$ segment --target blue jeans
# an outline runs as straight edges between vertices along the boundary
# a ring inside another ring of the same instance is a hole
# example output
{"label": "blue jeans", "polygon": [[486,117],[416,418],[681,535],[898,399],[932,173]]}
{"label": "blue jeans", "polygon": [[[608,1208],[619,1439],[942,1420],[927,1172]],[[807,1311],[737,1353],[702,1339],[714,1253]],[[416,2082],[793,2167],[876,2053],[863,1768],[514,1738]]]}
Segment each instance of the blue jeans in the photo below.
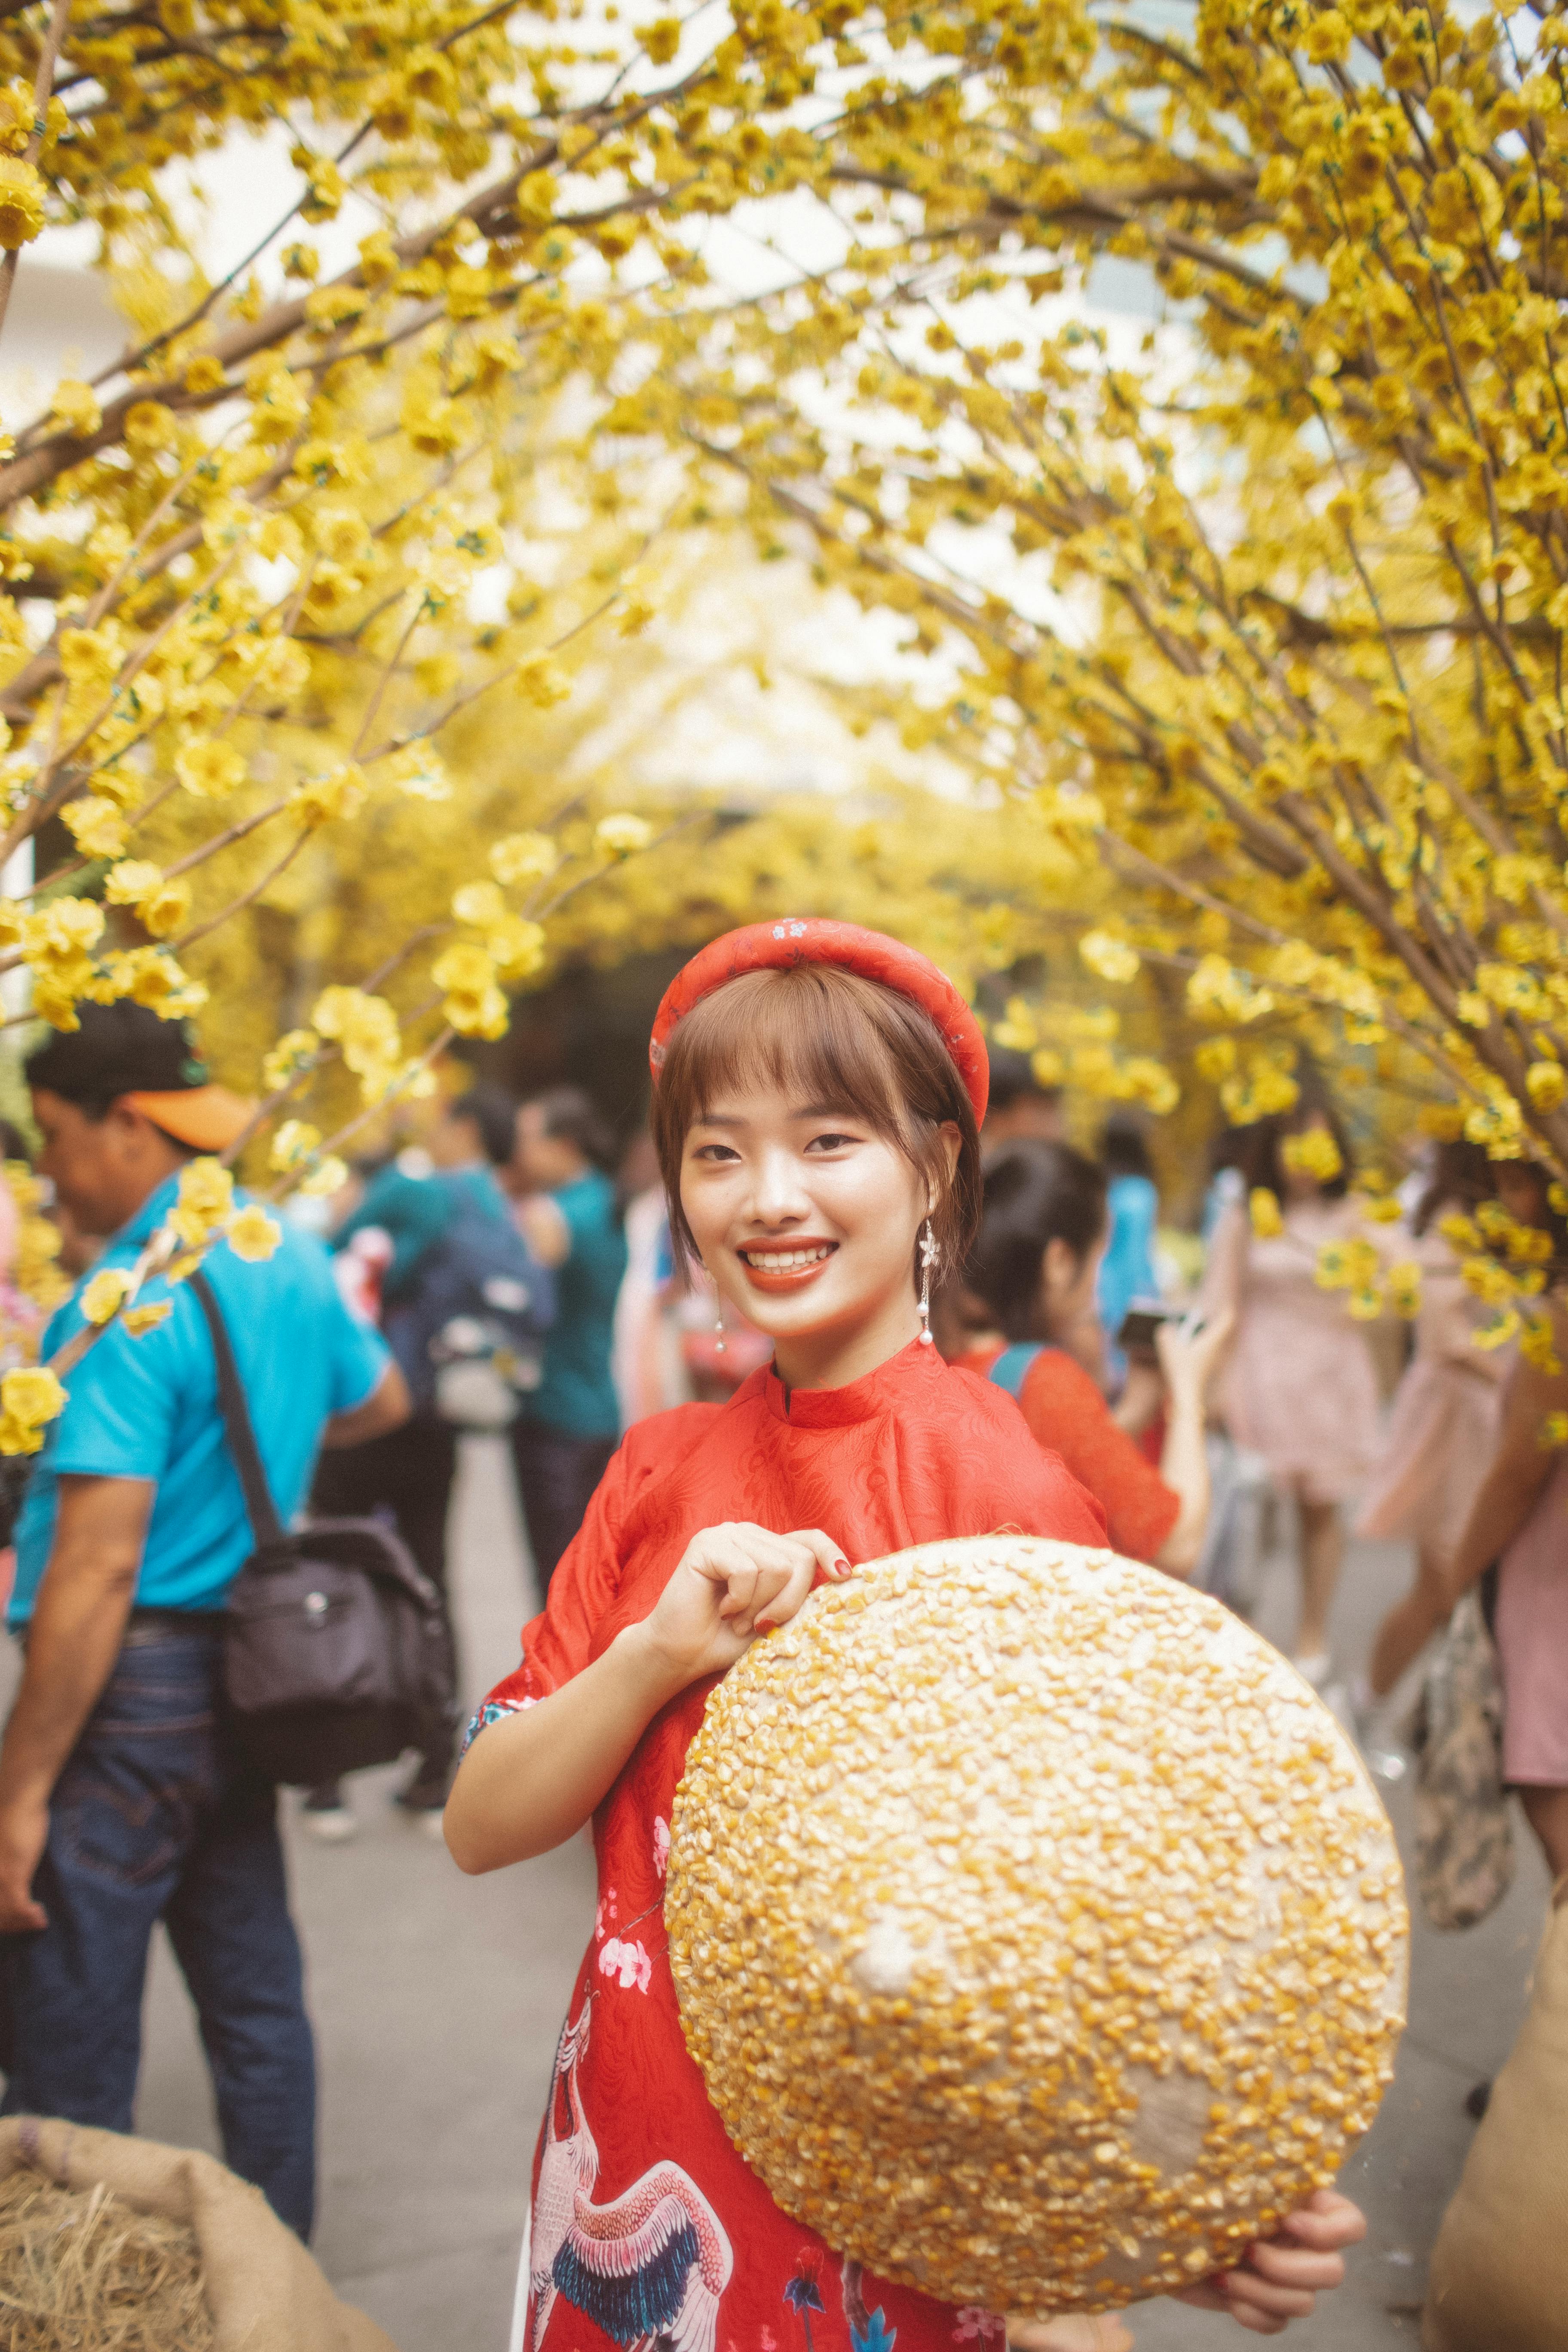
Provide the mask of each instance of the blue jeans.
{"label": "blue jeans", "polygon": [[260,2187],[279,2216],[306,2239],[313,2220],[315,2074],[311,2032],[304,2007],[300,1951],[289,1913],[273,1788],[241,1764],[221,1726],[219,1633],[208,1622],[127,1644],[53,1792],[48,1842],[33,1888],[49,1918],[43,1932],[0,1937],[0,2061],[9,2078],[0,2114],[30,2113],[128,2133],[132,2126],[149,1941],[161,1917],[195,2005],[214,2084],[225,2157],[232,2169]]}

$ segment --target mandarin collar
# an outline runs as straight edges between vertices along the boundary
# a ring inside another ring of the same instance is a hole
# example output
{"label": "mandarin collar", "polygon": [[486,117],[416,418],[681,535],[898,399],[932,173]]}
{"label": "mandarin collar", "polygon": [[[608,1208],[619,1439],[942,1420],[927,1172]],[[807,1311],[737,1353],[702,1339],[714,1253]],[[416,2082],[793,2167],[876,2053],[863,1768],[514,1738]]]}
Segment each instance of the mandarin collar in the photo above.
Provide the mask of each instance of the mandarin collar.
{"label": "mandarin collar", "polygon": [[927,1396],[946,1368],[934,1348],[915,1339],[863,1378],[841,1386],[823,1389],[797,1389],[788,1394],[771,1363],[754,1377],[760,1381],[762,1398],[771,1416],[793,1428],[847,1427],[906,1407],[919,1396]]}

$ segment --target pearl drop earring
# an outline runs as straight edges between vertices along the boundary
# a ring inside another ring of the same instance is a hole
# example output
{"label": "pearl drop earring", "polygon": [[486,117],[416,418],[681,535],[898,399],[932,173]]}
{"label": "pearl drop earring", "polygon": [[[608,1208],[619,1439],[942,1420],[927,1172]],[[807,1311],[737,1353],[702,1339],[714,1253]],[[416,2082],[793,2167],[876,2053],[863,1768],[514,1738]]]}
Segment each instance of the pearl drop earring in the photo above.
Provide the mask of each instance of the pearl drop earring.
{"label": "pearl drop earring", "polygon": [[931,1219],[928,1216],[921,1229],[920,1239],[920,1252],[922,1273],[921,1286],[918,1309],[921,1323],[920,1344],[926,1346],[933,1344],[930,1323],[931,1277],[933,1269],[941,1263],[941,1250],[935,1237]]}

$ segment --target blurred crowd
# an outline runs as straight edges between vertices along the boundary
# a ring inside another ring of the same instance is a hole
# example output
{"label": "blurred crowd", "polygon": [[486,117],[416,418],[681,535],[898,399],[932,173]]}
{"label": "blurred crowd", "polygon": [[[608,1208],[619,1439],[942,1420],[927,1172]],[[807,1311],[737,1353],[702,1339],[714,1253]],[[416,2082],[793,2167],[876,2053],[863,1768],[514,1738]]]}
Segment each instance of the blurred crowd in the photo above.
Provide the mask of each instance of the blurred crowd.
{"label": "blurred crowd", "polygon": [[[968,1265],[944,1271],[931,1320],[944,1356],[1011,1391],[1036,1438],[1058,1452],[1101,1504],[1113,1546],[1251,1612],[1266,1550],[1292,1551],[1299,1595],[1292,1655],[1390,1778],[1406,1769],[1387,1703],[1463,1593],[1475,1586],[1498,1648],[1507,1706],[1502,1759],[1557,1876],[1568,1864],[1568,1581],[1559,1573],[1564,1451],[1540,1443],[1562,1376],[1475,1339],[1489,1311],[1466,1282],[1447,1224],[1493,1201],[1537,1234],[1552,1267],[1568,1267],[1568,1229],[1547,1175],[1527,1160],[1496,1162],[1466,1142],[1422,1145],[1402,1190],[1369,1219],[1347,1128],[1328,1089],[1309,1075],[1292,1108],[1215,1137],[1195,1232],[1168,1222],[1142,1116],[1114,1109],[1089,1152],[1068,1141],[1068,1107],[1020,1055],[995,1050],[986,1124],[984,1219]],[[585,1089],[558,1085],[519,1103],[493,1082],[463,1080],[410,1119],[331,1202],[299,1204],[329,1242],[344,1302],[383,1333],[408,1383],[414,1412],[398,1431],[322,1455],[311,1496],[319,1511],[389,1517],[443,1597],[447,1591],[447,1528],[463,1431],[504,1433],[541,1591],[572,1538],[623,1430],[673,1403],[723,1401],[770,1356],[763,1336],[719,1306],[700,1265],[678,1266],[649,1137],[621,1142]],[[1411,1588],[1362,1658],[1334,1656],[1330,1620],[1350,1531],[1411,1544]],[[1420,1267],[1419,1311],[1356,1313],[1319,1275],[1333,1251],[1373,1251],[1378,1268]],[[436,1828],[451,1774],[456,1723],[447,1716],[399,1801]],[[311,1791],[305,1818],[321,1837],[352,1836],[355,1816],[341,1787]],[[90,1262],[92,1246],[63,1219],[62,1259],[73,1274]],[[11,1257],[16,1216],[0,1195],[0,1262]],[[26,1159],[26,1139],[10,1128],[0,1140],[14,1161]]]}

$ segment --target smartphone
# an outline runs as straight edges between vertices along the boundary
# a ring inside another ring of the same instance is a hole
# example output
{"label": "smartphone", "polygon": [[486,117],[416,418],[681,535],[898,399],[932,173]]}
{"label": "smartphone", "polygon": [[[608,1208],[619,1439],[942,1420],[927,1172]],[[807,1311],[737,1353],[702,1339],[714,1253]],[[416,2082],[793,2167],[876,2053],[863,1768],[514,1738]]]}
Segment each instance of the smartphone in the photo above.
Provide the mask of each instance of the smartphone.
{"label": "smartphone", "polygon": [[1158,1298],[1135,1298],[1131,1303],[1117,1334],[1117,1343],[1123,1350],[1152,1349],[1158,1328],[1173,1318],[1173,1310]]}

